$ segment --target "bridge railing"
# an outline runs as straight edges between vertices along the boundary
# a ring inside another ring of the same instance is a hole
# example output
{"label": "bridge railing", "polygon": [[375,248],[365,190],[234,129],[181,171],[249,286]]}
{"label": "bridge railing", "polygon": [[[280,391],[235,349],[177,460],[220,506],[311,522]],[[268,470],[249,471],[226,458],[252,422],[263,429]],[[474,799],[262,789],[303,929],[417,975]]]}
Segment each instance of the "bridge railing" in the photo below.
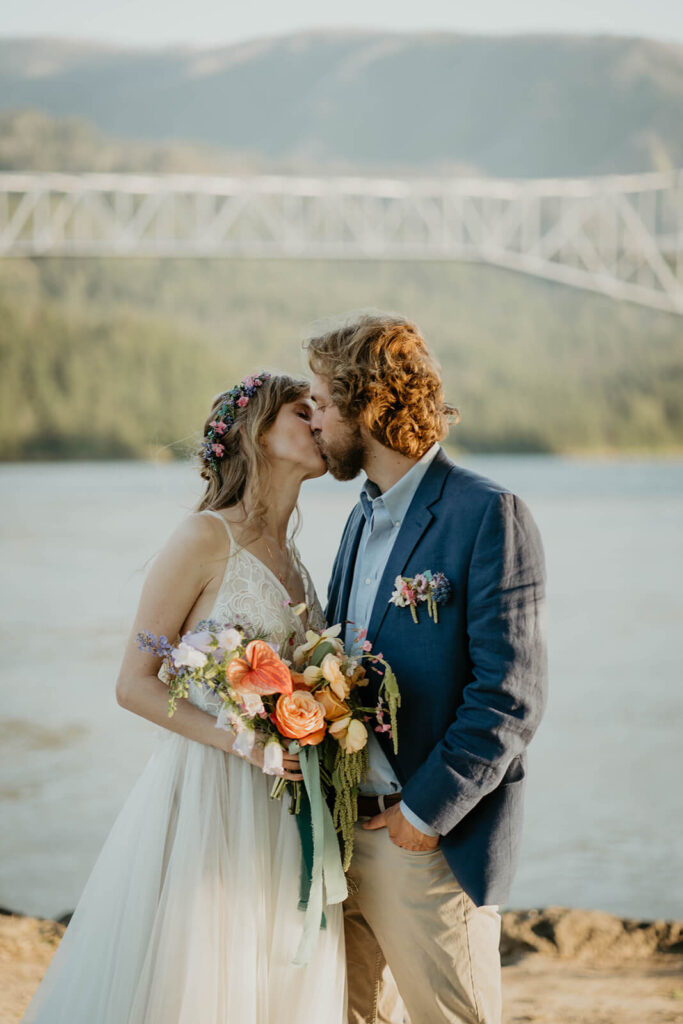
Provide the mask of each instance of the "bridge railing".
{"label": "bridge railing", "polygon": [[450,260],[480,261],[683,314],[683,171],[672,172],[579,179],[518,180],[476,179],[397,179],[349,177],[229,177],[174,175],[19,173],[0,173],[0,256],[177,257]]}

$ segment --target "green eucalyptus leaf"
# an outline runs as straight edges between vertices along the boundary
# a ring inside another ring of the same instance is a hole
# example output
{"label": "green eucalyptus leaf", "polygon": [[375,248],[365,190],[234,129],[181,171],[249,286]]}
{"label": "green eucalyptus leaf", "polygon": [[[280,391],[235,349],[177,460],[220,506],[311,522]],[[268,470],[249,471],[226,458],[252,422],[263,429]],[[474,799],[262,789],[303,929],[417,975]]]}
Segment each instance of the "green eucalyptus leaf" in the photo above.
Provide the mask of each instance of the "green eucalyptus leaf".
{"label": "green eucalyptus leaf", "polygon": [[329,640],[324,640],[317,645],[313,651],[310,660],[310,664],[319,668],[327,654],[335,653],[335,647]]}

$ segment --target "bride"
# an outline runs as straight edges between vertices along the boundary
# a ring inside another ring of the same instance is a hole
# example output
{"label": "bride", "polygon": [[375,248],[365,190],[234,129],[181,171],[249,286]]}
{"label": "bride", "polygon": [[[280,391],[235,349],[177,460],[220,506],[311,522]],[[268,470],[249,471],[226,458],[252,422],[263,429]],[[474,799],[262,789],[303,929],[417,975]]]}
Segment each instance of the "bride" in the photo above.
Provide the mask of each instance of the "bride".
{"label": "bride", "polygon": [[[305,967],[291,965],[302,933],[303,913],[299,910],[300,840],[288,800],[269,800],[272,779],[263,773],[263,748],[256,745],[247,760],[233,752],[234,733],[215,727],[221,700],[196,686],[170,719],[161,659],[136,647],[136,634],[145,629],[172,639],[193,629],[201,619],[240,623],[278,645],[281,655],[304,640],[305,629],[325,626],[309,575],[286,534],[302,481],[323,475],[326,469],[309,427],[313,407],[306,382],[261,373],[217,397],[208,418],[199,455],[207,488],[197,510],[181,523],[154,562],[146,580],[117,683],[117,699],[123,707],[163,727],[159,745],[128,798],[104,846],[60,946],[26,1014],[23,1024],[342,1024],[346,1021],[346,978],[341,905],[328,906],[313,956]],[[284,754],[284,777],[301,780],[298,756]],[[306,604],[303,616],[294,614],[293,605]]]}

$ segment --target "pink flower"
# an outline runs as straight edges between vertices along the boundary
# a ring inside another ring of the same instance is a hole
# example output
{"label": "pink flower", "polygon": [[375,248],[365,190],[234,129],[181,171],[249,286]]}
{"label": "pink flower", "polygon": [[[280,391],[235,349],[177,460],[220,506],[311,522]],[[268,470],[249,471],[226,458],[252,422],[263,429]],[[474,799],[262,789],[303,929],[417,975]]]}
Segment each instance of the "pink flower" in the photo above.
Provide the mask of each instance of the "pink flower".
{"label": "pink flower", "polygon": [[253,381],[253,385],[257,387],[261,387],[263,382],[259,377],[255,377]]}
{"label": "pink flower", "polygon": [[367,640],[362,644],[362,648],[363,652],[368,653],[370,652],[372,648],[372,643]]}
{"label": "pink flower", "polygon": [[242,407],[242,408],[247,406],[249,401],[248,397],[244,396],[243,396],[238,399],[236,404],[240,407]]}
{"label": "pink flower", "polygon": [[364,640],[367,636],[367,628],[362,628],[364,629],[359,630],[357,634],[358,641],[359,640]]}
{"label": "pink flower", "polygon": [[211,447],[213,451],[219,458],[223,456],[225,450],[223,445],[214,443]]}
{"label": "pink flower", "polygon": [[253,387],[255,383],[254,379],[250,376],[248,376],[244,378],[243,383],[245,387]]}
{"label": "pink flower", "polygon": [[226,425],[221,421],[213,420],[215,421],[211,421],[210,426],[214,428],[215,432],[221,435],[227,430]]}

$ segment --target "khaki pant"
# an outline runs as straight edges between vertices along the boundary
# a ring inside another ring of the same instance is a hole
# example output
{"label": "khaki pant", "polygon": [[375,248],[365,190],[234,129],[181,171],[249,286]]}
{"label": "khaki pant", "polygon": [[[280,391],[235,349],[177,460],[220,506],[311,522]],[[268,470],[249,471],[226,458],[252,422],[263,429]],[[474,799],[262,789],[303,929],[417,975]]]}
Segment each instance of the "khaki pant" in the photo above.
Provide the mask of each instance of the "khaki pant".
{"label": "khaki pant", "polygon": [[354,854],[348,874],[349,896],[344,905],[349,998],[349,1024],[405,1024],[408,1013],[413,1024],[501,1024],[501,983],[499,947],[501,921],[497,906],[477,907],[457,883],[440,849],[418,853],[404,850],[392,843],[387,829],[365,830],[356,824]]}

